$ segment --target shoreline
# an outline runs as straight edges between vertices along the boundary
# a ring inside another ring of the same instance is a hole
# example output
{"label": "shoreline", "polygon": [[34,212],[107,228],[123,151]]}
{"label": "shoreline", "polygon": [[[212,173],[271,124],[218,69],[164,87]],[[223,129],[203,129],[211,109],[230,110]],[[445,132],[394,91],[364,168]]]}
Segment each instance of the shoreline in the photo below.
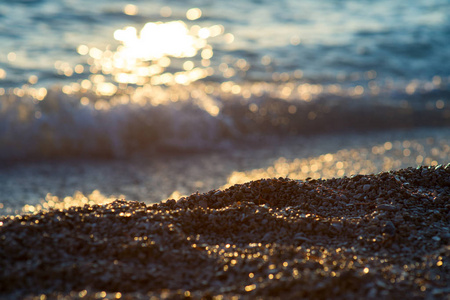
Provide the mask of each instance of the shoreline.
{"label": "shoreline", "polygon": [[62,295],[72,298],[85,298],[129,296],[134,298],[163,297],[168,298],[237,297],[244,298],[327,298],[342,299],[365,298],[370,299],[404,297],[412,299],[432,299],[444,297],[449,293],[450,267],[450,165],[444,166],[411,168],[371,175],[362,175],[324,180],[262,179],[232,186],[223,190],[216,190],[151,205],[141,202],[120,200],[104,205],[88,205],[21,216],[0,218],[0,283],[0,296],[11,299],[20,297],[39,298],[42,293],[52,299]]}
{"label": "shoreline", "polygon": [[87,160],[83,159],[54,161],[39,161],[19,164],[0,169],[0,215],[13,215],[34,212],[44,208],[64,208],[86,204],[105,204],[117,199],[128,199],[152,204],[170,198],[177,198],[197,192],[203,193],[216,188],[226,188],[234,184],[265,178],[288,177],[294,179],[343,177],[358,174],[371,174],[414,166],[446,164],[450,155],[450,128],[423,128],[409,131],[394,130],[367,134],[355,134],[323,135],[311,137],[293,137],[289,139],[275,139],[259,144],[234,147],[226,151],[212,151],[199,153],[164,155],[151,155],[125,160]]}

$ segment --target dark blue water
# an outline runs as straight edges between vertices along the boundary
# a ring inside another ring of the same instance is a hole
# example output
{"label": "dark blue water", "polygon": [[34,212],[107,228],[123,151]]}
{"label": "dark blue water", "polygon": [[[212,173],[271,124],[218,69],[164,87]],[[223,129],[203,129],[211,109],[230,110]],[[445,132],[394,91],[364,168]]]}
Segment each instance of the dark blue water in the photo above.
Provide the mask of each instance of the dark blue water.
{"label": "dark blue water", "polygon": [[25,1],[0,1],[0,159],[92,156],[123,157],[148,151],[193,151],[229,147],[237,142],[254,141],[281,135],[312,135],[323,133],[434,126],[443,127],[450,125],[450,18],[450,2],[446,0],[382,1],[215,1],[138,1],[131,4],[126,1],[51,0]]}

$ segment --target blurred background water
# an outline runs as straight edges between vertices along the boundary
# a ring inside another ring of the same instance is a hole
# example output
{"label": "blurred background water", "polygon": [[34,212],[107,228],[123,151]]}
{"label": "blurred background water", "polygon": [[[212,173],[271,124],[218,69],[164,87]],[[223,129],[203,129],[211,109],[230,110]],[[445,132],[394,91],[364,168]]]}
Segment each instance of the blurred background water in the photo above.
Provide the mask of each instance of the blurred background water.
{"label": "blurred background water", "polygon": [[[35,0],[9,1],[0,1],[0,175],[3,179],[0,185],[0,209],[12,213],[24,206],[31,207],[41,200],[71,203],[74,193],[86,201],[86,195],[104,186],[96,195],[122,195],[132,200],[151,202],[234,183],[237,175],[249,180],[258,176],[329,177],[381,171],[401,167],[448,162],[448,126],[450,122],[450,4],[447,0],[381,1],[263,1],[249,0],[233,2],[200,0],[176,1]],[[375,158],[336,155],[343,149],[350,150],[366,148],[368,154],[383,157],[390,153],[396,163],[376,162]],[[292,159],[288,172],[267,171],[271,164],[280,159]],[[313,159],[327,154],[328,172]],[[120,174],[143,174],[139,179],[122,180]],[[246,171],[265,170],[248,178]],[[211,167],[193,171],[200,162]],[[190,178],[183,184],[172,183],[183,181],[178,173]],[[296,145],[313,144],[307,151]],[[335,135],[333,146],[323,146]],[[376,137],[379,130],[384,130],[384,138]],[[186,173],[175,166],[185,166]],[[154,178],[166,178],[164,183]]]}

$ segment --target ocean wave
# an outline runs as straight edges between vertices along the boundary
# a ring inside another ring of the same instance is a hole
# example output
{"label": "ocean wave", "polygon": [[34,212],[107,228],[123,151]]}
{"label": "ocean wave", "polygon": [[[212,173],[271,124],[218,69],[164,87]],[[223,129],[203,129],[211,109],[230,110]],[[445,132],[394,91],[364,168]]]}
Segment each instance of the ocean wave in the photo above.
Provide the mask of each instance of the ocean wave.
{"label": "ocean wave", "polygon": [[[356,132],[376,130],[450,125],[449,91],[444,85],[426,90],[416,86],[414,91],[389,89],[375,95],[358,87],[335,90],[336,86],[315,86],[311,84],[287,82],[281,83],[260,82],[239,84],[231,82],[213,83],[204,81],[184,86],[148,86],[120,91],[109,97],[97,95],[92,91],[70,92],[55,86],[36,99],[36,93],[11,91],[0,96],[0,160],[40,159],[60,157],[92,157],[121,158],[133,155],[148,155],[160,151],[203,151],[213,149],[223,149],[235,143],[248,143],[275,136],[304,135],[351,131]],[[305,99],[305,89],[309,94]]]}

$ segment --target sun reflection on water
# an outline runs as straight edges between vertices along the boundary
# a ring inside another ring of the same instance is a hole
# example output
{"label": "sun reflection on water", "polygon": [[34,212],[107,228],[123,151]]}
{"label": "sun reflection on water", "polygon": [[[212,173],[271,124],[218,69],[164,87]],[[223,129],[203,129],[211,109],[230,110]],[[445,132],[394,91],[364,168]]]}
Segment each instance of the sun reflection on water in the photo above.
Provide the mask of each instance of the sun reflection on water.
{"label": "sun reflection on water", "polygon": [[181,21],[172,21],[174,22],[163,23],[159,22],[155,23],[150,22],[145,25],[138,36],[136,28],[132,27],[128,27],[122,30],[116,30],[114,34],[115,39],[122,42],[123,46],[118,48],[118,50],[114,55],[116,64],[122,67],[122,64],[126,65],[130,60],[133,67],[136,59],[145,60],[157,60],[167,56],[180,57],[192,57],[196,55],[198,50],[202,48],[206,45],[206,41],[189,34],[189,31],[185,23]]}
{"label": "sun reflection on water", "polygon": [[[129,26],[116,30],[112,36],[121,45],[115,46],[109,45],[105,47],[86,43],[77,47],[77,53],[85,57],[85,63],[78,62],[74,64],[58,60],[53,64],[58,76],[76,79],[60,88],[64,94],[77,96],[83,106],[91,105],[96,109],[107,109],[119,104],[135,103],[156,105],[195,98],[207,112],[214,116],[218,116],[221,106],[210,98],[224,99],[235,98],[253,99],[264,96],[291,101],[295,104],[301,102],[314,102],[317,98],[332,97],[346,97],[356,99],[362,99],[379,96],[393,88],[383,84],[376,71],[372,70],[336,75],[336,82],[312,83],[301,69],[277,73],[277,59],[269,54],[265,54],[255,62],[249,57],[236,57],[213,51],[213,45],[233,43],[234,37],[232,33],[225,33],[224,25],[216,24],[202,25],[203,11],[198,8],[190,8],[183,14],[173,13],[171,7],[165,6],[160,11],[161,20],[173,16],[169,22],[148,22],[140,28]],[[9,90],[0,89],[0,94],[13,94],[19,97],[29,96],[42,101],[47,95],[47,88],[35,86],[43,81],[35,75],[31,75],[22,87]],[[436,75],[431,81],[412,80],[406,87],[400,83],[398,90],[410,94],[437,89],[443,84],[447,84],[447,79]],[[130,16],[143,15],[138,5],[128,4],[123,7],[123,13]],[[429,101],[428,109],[448,110],[444,99]],[[264,80],[240,80],[256,70],[261,70]],[[257,104],[249,102],[249,109],[254,113],[266,114],[265,110],[260,110]],[[16,61],[17,55],[14,51],[7,54],[8,62]],[[299,110],[296,105],[290,105],[288,110],[290,114],[296,114]],[[309,121],[319,118],[316,112],[312,111],[307,114]],[[301,37],[295,35],[290,43],[299,44]],[[145,97],[137,96],[141,87],[147,92]],[[0,68],[0,79],[7,77],[6,71]],[[206,97],[192,97],[192,93],[204,93]],[[355,85],[347,86],[346,81],[354,81]],[[212,80],[200,80],[208,77]],[[157,90],[160,85],[163,89]]]}
{"label": "sun reflection on water", "polygon": [[[90,78],[98,94],[110,96],[114,94],[117,90],[109,84],[101,83],[95,83],[95,74],[102,74],[106,76],[110,76],[116,85],[129,84],[142,86],[147,84],[168,86],[177,84],[186,85],[213,74],[213,69],[209,67],[213,52],[212,46],[206,40],[223,34],[223,25],[214,25],[210,27],[202,27],[195,25],[189,28],[187,24],[181,20],[166,22],[147,22],[139,32],[135,27],[130,26],[114,31],[114,38],[122,44],[114,51],[99,49],[95,47],[90,48],[86,45],[79,45],[78,54],[89,56],[87,61],[90,66],[89,71],[93,74]],[[188,10],[187,16],[191,21],[201,17],[201,10]],[[64,75],[73,70],[60,67]]]}

